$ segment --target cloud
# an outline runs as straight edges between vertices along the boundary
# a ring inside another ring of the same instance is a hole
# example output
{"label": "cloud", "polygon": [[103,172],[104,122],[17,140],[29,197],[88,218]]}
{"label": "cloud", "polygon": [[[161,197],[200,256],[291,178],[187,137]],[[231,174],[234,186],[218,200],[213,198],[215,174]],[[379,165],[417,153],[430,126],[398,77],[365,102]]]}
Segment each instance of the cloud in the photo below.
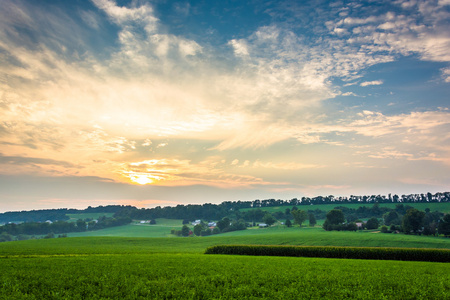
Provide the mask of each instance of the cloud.
{"label": "cloud", "polygon": [[313,164],[306,164],[290,162],[288,163],[282,163],[262,162],[258,160],[253,163],[253,167],[256,168],[266,168],[284,170],[299,170],[304,169],[319,168],[323,168],[324,166],[317,165]]}
{"label": "cloud", "polygon": [[233,48],[235,55],[239,57],[244,57],[249,55],[248,48],[248,47],[245,40],[240,40],[232,39],[229,43]]}
{"label": "cloud", "polygon": [[60,166],[68,168],[78,168],[80,167],[73,164],[68,162],[55,160],[51,159],[41,158],[26,157],[16,156],[5,156],[0,154],[0,164],[24,165],[29,165],[27,164],[36,165],[51,165]]}
{"label": "cloud", "polygon": [[365,86],[378,85],[382,85],[383,83],[383,81],[381,80],[378,80],[374,81],[370,81],[362,82],[360,85],[360,86],[365,87]]}
{"label": "cloud", "polygon": [[[110,0],[93,0],[97,10],[79,12],[84,24],[77,24],[71,12],[61,11],[57,14],[45,5],[28,6],[21,2],[6,0],[5,9],[0,12],[0,87],[1,141],[4,155],[21,168],[20,173],[32,172],[84,176],[89,174],[118,181],[179,185],[197,184],[219,187],[239,187],[266,186],[270,184],[266,177],[252,173],[255,168],[289,171],[330,167],[329,163],[300,163],[257,160],[247,153],[254,151],[267,151],[287,140],[308,149],[349,149],[349,155],[364,156],[374,159],[388,158],[448,162],[448,111],[411,111],[388,115],[363,108],[345,108],[328,100],[340,95],[356,95],[352,91],[342,93],[334,80],[341,79],[349,87],[361,82],[360,86],[383,84],[381,80],[364,82],[364,70],[374,65],[395,60],[400,55],[417,54],[423,60],[448,61],[448,13],[436,6],[436,2],[396,3],[395,13],[368,9],[351,4],[347,7],[332,6],[318,14],[311,24],[311,31],[279,21],[273,11],[271,22],[260,26],[246,35],[234,36],[218,45],[194,35],[185,36],[172,34],[157,16],[153,5],[133,0],[127,7]],[[190,152],[188,143],[176,150],[163,144],[172,144],[173,140],[200,141],[208,146]],[[114,42],[89,45],[88,39],[114,35]],[[385,150],[362,153],[353,149],[366,146]],[[19,154],[36,159],[20,165]],[[442,77],[448,82],[448,68],[442,68]],[[113,24],[114,32],[106,31],[108,21]],[[308,22],[293,15],[292,22]],[[229,153],[236,149],[242,152],[240,156]],[[217,153],[219,158],[205,159]],[[317,150],[311,156],[324,154]],[[387,144],[394,144],[392,149],[385,148]]]}
{"label": "cloud", "polygon": [[[450,55],[448,49],[450,45],[449,24],[443,20],[448,20],[450,13],[441,6],[445,3],[438,3],[437,6],[435,1],[396,1],[395,3],[399,9],[386,12],[384,11],[378,12],[377,9],[370,10],[371,16],[356,18],[347,16],[327,23],[328,27],[333,33],[336,29],[350,31],[354,34],[348,40],[349,44],[354,47],[358,46],[373,55],[385,51],[393,54],[398,53],[404,55],[419,54],[423,60],[440,61],[446,62],[450,61]],[[365,14],[369,11],[359,10],[355,10],[355,13]]]}
{"label": "cloud", "polygon": [[123,166],[121,174],[133,182],[140,184],[152,184],[160,186],[184,186],[198,184],[219,187],[234,187],[247,188],[257,185],[265,185],[270,184],[259,178],[249,175],[244,175],[231,173],[227,173],[224,168],[219,167],[222,163],[220,158],[212,157],[197,163],[195,163],[190,160],[164,159],[156,159],[130,163]]}
{"label": "cloud", "polygon": [[442,75],[443,80],[446,82],[450,82],[450,66],[449,68],[445,68],[441,69]]}

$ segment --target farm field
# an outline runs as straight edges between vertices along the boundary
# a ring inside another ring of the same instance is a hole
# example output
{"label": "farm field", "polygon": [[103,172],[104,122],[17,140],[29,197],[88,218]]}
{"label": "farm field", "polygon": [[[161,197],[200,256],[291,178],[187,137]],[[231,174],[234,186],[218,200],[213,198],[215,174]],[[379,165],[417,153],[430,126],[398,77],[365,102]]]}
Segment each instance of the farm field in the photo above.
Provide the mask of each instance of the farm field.
{"label": "farm field", "polygon": [[[450,291],[450,272],[447,263],[326,259],[308,258],[228,256],[202,254],[208,245],[249,241],[241,237],[217,237],[202,238],[113,238],[109,237],[91,238],[71,238],[2,243],[0,247],[0,299],[167,299],[244,299],[315,298],[338,299],[348,298],[359,299],[445,299]],[[264,239],[271,244],[278,241],[269,235]]]}
{"label": "farm field", "polygon": [[[263,244],[286,245],[341,246],[361,246],[384,247],[406,247],[429,248],[446,248],[450,249],[450,240],[442,237],[438,238],[429,236],[421,236],[398,234],[385,234],[377,232],[364,231],[353,232],[341,231],[337,232],[327,231],[318,226],[313,228],[309,227],[304,227],[300,228],[297,226],[289,228],[281,225],[263,229],[257,228],[250,228],[246,230],[223,233],[206,237],[201,237],[189,238],[183,244],[193,244],[200,243],[205,248],[221,241],[224,243],[245,244]],[[181,220],[175,220],[157,219],[157,225],[137,224],[133,224],[108,228],[96,231],[73,233],[68,234],[69,237],[115,237],[166,238],[162,240],[173,240],[180,241],[180,239],[170,234],[172,228],[181,229]]]}
{"label": "farm field", "polygon": [[[447,299],[450,292],[450,270],[448,263],[335,259],[326,258],[204,255],[206,248],[216,245],[284,245],[429,248],[450,249],[450,238],[396,234],[384,234],[377,231],[326,231],[319,227],[287,227],[280,225],[267,228],[253,228],[204,237],[176,237],[170,234],[170,229],[181,229],[182,220],[156,219],[156,225],[142,224],[138,220],[128,225],[81,233],[70,233],[68,238],[43,239],[0,243],[0,299],[208,299],[320,299]],[[325,210],[335,207],[313,206]],[[441,203],[439,209],[443,210]]]}

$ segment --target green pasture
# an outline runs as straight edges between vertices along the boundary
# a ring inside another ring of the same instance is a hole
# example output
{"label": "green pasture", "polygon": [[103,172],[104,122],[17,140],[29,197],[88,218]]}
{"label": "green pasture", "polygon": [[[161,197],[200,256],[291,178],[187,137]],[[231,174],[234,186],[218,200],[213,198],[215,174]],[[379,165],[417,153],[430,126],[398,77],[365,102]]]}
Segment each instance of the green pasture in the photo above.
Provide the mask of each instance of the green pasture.
{"label": "green pasture", "polygon": [[225,233],[203,237],[179,238],[170,234],[171,229],[181,229],[182,220],[157,219],[157,225],[140,224],[136,222],[128,225],[108,228],[100,230],[75,233],[69,233],[68,237],[107,237],[150,238],[166,238],[160,240],[189,240],[182,244],[201,244],[200,248],[205,248],[221,241],[232,244],[254,244],[295,245],[334,246],[361,246],[384,247],[406,247],[429,248],[450,248],[450,239],[441,237],[422,236],[386,233],[381,233],[378,231],[359,231],[355,232],[341,231],[325,231],[319,225],[313,228],[305,226],[301,228],[296,226],[290,228],[280,225],[267,228],[259,228],[255,227],[244,230]]}
{"label": "green pasture", "polygon": [[[297,208],[305,211],[318,209],[324,211],[330,211],[336,207],[341,206],[349,208],[357,209],[362,206],[371,208],[375,204],[362,204],[354,203],[346,204],[336,203],[334,204],[306,205],[298,205]],[[410,206],[422,211],[425,211],[426,208],[428,208],[432,211],[438,211],[446,213],[450,213],[450,202],[444,202],[442,203],[403,203],[404,206]],[[292,209],[293,206],[280,206],[276,207],[263,207],[259,209],[273,213],[278,211],[285,212],[286,208]],[[401,203],[380,203],[379,206],[382,207],[387,207],[393,209],[395,208],[397,204],[403,204]],[[247,209],[241,209],[242,212],[247,211],[254,208],[249,208]]]}
{"label": "green pasture", "polygon": [[156,224],[152,225],[147,223],[142,225],[139,221],[135,221],[130,224],[122,226],[115,227],[111,227],[95,231],[77,232],[66,234],[70,237],[98,236],[106,236],[129,237],[169,237],[173,236],[170,233],[171,229],[181,229],[182,225],[182,220],[170,219],[164,219],[156,219]]}
{"label": "green pasture", "polygon": [[[221,236],[190,238],[129,238],[107,237],[65,238],[0,243],[0,299],[286,299],[446,299],[450,291],[450,269],[446,263],[330,259],[309,258],[203,255],[207,245],[232,243],[301,244],[306,240],[305,236],[294,239],[290,234],[284,241],[270,234],[251,236]],[[335,241],[349,238],[338,234]]]}
{"label": "green pasture", "polygon": [[87,219],[91,219],[93,220],[98,219],[102,216],[109,217],[113,217],[114,213],[80,213],[78,214],[67,214],[67,215],[70,219],[67,221],[71,222],[75,222],[80,219],[84,220]]}
{"label": "green pasture", "polygon": [[367,232],[328,231],[318,228],[267,228],[265,229],[237,231],[204,237],[162,237],[154,238],[132,237],[107,237],[103,236],[89,237],[63,238],[44,240],[34,240],[0,243],[0,257],[11,255],[38,255],[55,254],[59,255],[76,254],[117,254],[132,253],[136,254],[155,253],[189,253],[200,254],[208,247],[221,244],[281,245],[328,246],[382,247],[433,248],[450,249],[450,238],[394,234],[387,234]]}

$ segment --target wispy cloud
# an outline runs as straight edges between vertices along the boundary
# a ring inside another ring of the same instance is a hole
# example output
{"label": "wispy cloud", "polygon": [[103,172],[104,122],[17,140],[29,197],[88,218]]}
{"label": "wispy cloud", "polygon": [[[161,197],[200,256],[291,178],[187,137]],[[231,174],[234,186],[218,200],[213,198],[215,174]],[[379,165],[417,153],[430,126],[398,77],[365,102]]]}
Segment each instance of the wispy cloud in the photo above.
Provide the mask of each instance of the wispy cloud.
{"label": "wispy cloud", "polygon": [[381,80],[377,80],[375,81],[370,81],[362,82],[360,85],[360,86],[365,87],[365,86],[378,85],[382,85],[384,82]]}

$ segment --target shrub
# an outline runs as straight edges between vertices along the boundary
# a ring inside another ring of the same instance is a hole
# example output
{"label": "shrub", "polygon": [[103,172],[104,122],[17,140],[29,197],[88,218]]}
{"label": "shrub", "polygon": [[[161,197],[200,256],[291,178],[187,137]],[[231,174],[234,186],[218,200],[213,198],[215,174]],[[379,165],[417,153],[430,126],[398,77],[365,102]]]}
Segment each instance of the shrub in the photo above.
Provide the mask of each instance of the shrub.
{"label": "shrub", "polygon": [[448,262],[450,262],[450,250],[446,249],[428,249],[406,248],[392,248],[370,247],[351,247],[317,246],[270,246],[248,245],[217,245],[206,249],[205,254],[227,254],[242,255],[265,256],[280,256],[303,257],[341,258],[350,259],[396,260],[413,261]]}

